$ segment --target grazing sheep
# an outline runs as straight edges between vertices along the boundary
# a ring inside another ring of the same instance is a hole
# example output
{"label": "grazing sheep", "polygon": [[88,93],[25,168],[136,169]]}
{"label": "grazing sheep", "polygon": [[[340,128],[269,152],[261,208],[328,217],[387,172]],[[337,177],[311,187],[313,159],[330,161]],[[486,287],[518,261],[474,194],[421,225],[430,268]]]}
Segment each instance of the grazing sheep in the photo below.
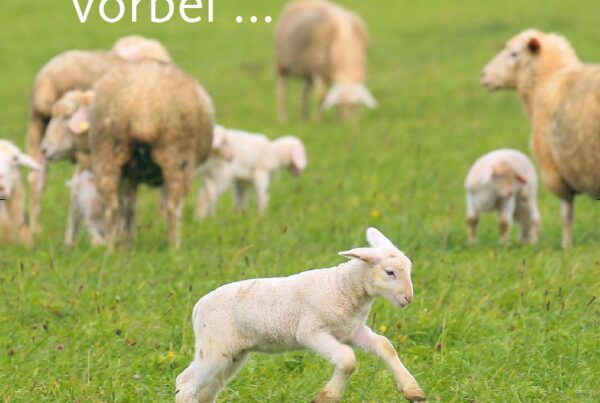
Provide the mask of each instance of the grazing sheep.
{"label": "grazing sheep", "polygon": [[287,101],[288,81],[290,77],[299,77],[305,81],[302,100],[302,113],[305,118],[309,116],[310,92],[316,86],[319,103],[319,118],[321,114],[321,108],[328,109],[334,106],[339,106],[340,117],[344,119],[351,115],[356,106],[362,104],[374,109],[378,104],[365,85],[366,75],[368,35],[364,21],[358,15],[330,2],[322,0],[299,0],[291,3],[285,8],[281,16],[276,30],[276,34],[279,119],[287,120]]}
{"label": "grazing sheep", "polygon": [[101,245],[105,244],[104,217],[104,204],[100,196],[97,191],[94,181],[92,171],[85,169],[76,171],[72,178],[67,184],[71,191],[71,199],[68,217],[68,225],[65,237],[65,244],[72,245],[80,230],[82,221],[86,226],[92,245]]}
{"label": "grazing sheep", "polygon": [[[32,90],[27,138],[27,150],[30,155],[41,163],[45,164],[40,148],[48,123],[52,116],[52,111],[55,103],[67,92],[76,89],[85,90],[90,89],[109,69],[130,61],[113,52],[93,51],[69,51],[60,54],[53,58],[40,70],[35,79]],[[30,185],[30,212],[31,228],[34,233],[39,231],[39,217],[41,209],[41,195],[43,191],[45,179],[45,172],[39,172],[31,176]],[[147,57],[151,58],[155,56],[142,50],[138,55],[143,58]],[[154,40],[149,40],[148,48],[155,48],[157,45]],[[142,47],[142,42],[137,43]],[[130,58],[135,55],[131,54]],[[141,41],[141,37],[137,40]]]}
{"label": "grazing sheep", "polygon": [[23,166],[36,171],[40,171],[44,168],[31,157],[21,152],[19,148],[11,142],[6,140],[0,140],[0,243],[11,242],[19,242],[27,246],[33,246],[33,239],[29,228],[26,223],[25,210],[25,192],[23,183],[18,167]]}
{"label": "grazing sheep", "polygon": [[581,63],[568,41],[563,37],[556,34],[548,34],[535,30],[525,30],[508,41],[505,48],[482,71],[481,83],[490,90],[503,89],[516,89],[532,125],[531,145],[539,165],[543,182],[547,188],[561,199],[561,211],[563,227],[562,246],[569,247],[572,243],[572,228],[574,208],[574,198],[577,193],[585,193],[600,200],[600,96],[600,66]]}
{"label": "grazing sheep", "polygon": [[293,136],[285,136],[272,141],[263,135],[228,129],[218,126],[215,130],[212,154],[199,170],[201,174],[203,185],[198,194],[196,213],[198,219],[204,218],[210,213],[214,213],[219,196],[230,187],[233,182],[235,189],[235,200],[236,208],[240,211],[246,208],[247,200],[248,187],[253,186],[256,192],[257,206],[261,213],[265,213],[268,202],[268,190],[271,177],[281,169],[287,169],[297,176],[306,168],[307,162],[305,149],[301,141]]}
{"label": "grazing sheep", "polygon": [[167,63],[171,63],[172,59],[169,53],[163,45],[156,40],[137,35],[131,35],[119,39],[114,45],[112,49],[114,53],[127,60],[137,61],[142,60],[153,60]]}
{"label": "grazing sheep", "polygon": [[539,237],[540,215],[537,205],[537,176],[535,168],[527,156],[517,150],[507,149],[499,149],[491,152],[479,158],[470,169],[466,179],[465,186],[467,193],[467,221],[469,228],[469,242],[472,244],[476,242],[476,236],[479,217],[481,213],[494,210],[498,212],[500,232],[503,243],[508,243],[513,218],[521,225],[521,243],[537,243]]}
{"label": "grazing sheep", "polygon": [[[90,135],[92,166],[98,190],[106,205],[105,216],[107,242],[112,249],[121,235],[118,223],[120,214],[120,196],[128,199],[130,206],[134,206],[138,183],[146,183],[156,186],[163,186],[169,237],[172,246],[176,248],[180,246],[180,220],[184,198],[188,192],[196,169],[208,156],[211,150],[214,122],[214,112],[211,99],[197,82],[174,65],[152,62],[142,62],[134,64],[127,64],[113,68],[95,85],[95,100],[91,110]],[[124,212],[126,220],[125,233],[129,241],[134,208]]]}
{"label": "grazing sheep", "polygon": [[348,379],[354,370],[356,363],[354,352],[347,344],[358,347],[374,354],[386,363],[404,397],[413,401],[425,401],[425,395],[414,378],[403,365],[389,339],[373,332],[365,323],[375,297],[383,296],[398,307],[405,307],[413,301],[413,288],[411,280],[411,261],[378,230],[371,228],[366,231],[370,247],[356,248],[339,254],[352,260],[332,268],[308,271],[287,277],[245,280],[225,285],[202,297],[193,308],[192,323],[195,335],[195,352],[193,362],[176,378],[176,401],[181,402],[213,402],[219,392],[243,364],[251,351],[277,352],[301,349],[309,349],[330,361],[335,367],[333,377],[315,398],[313,402],[333,402],[341,399]]}

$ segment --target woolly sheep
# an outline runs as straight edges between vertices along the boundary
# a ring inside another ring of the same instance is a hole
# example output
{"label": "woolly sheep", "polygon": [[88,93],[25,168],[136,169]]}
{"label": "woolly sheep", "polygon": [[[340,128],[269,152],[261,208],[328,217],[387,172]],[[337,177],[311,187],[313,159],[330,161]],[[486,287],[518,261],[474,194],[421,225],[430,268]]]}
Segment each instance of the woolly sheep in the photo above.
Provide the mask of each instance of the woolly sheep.
{"label": "woolly sheep", "polygon": [[309,349],[330,361],[335,368],[333,377],[315,398],[314,402],[333,402],[341,399],[348,379],[355,369],[356,359],[350,344],[374,354],[387,364],[405,398],[414,401],[425,401],[425,395],[414,378],[405,367],[388,339],[373,332],[365,323],[375,297],[382,296],[402,309],[414,300],[411,276],[412,262],[378,230],[371,228],[366,231],[370,246],[353,249],[339,254],[352,260],[335,267],[308,271],[287,277],[245,280],[225,285],[202,297],[193,308],[192,323],[195,335],[195,352],[193,362],[176,378],[176,401],[181,402],[213,402],[219,392],[244,363],[250,352],[257,351],[270,353],[302,349]]}
{"label": "woolly sheep", "polygon": [[581,63],[568,41],[563,37],[556,34],[549,34],[530,29],[520,33],[508,41],[504,49],[487,64],[482,72],[481,83],[490,90],[503,89],[516,89],[532,125],[531,145],[540,168],[543,182],[548,189],[561,199],[561,212],[563,227],[562,246],[569,247],[572,243],[572,229],[575,194],[584,193],[600,200],[600,100],[597,95],[600,87],[600,66]]}
{"label": "woolly sheep", "polygon": [[[31,97],[28,129],[27,136],[27,153],[44,165],[45,163],[40,148],[48,123],[52,116],[52,111],[55,103],[67,92],[76,89],[85,90],[90,89],[110,68],[129,62],[127,58],[123,58],[114,52],[74,50],[62,53],[51,59],[38,73],[34,81]],[[39,217],[41,209],[41,195],[43,191],[45,179],[45,172],[40,172],[32,175],[30,183],[30,215],[32,231],[39,232]],[[149,48],[155,48],[161,44],[153,40],[149,40]],[[138,52],[141,58],[154,56],[145,52]],[[142,46],[142,38],[138,36],[138,45]]]}
{"label": "woolly sheep", "polygon": [[504,243],[508,243],[513,218],[521,225],[521,243],[537,243],[539,235],[540,215],[537,205],[537,175],[533,165],[527,156],[517,150],[507,149],[501,149],[490,152],[479,158],[470,169],[465,182],[465,187],[467,191],[467,221],[469,228],[469,242],[472,244],[476,242],[476,236],[480,213],[496,210],[498,213],[501,238]]}
{"label": "woolly sheep", "polygon": [[340,118],[347,118],[360,103],[374,109],[378,104],[365,85],[366,73],[368,36],[365,24],[361,17],[333,3],[322,0],[299,0],[291,3],[285,8],[280,18],[276,31],[276,57],[278,80],[278,100],[280,120],[287,120],[287,101],[288,81],[290,77],[299,77],[305,81],[302,100],[302,113],[305,118],[309,116],[310,91],[316,87],[319,104],[319,117],[322,109],[328,109],[334,106],[340,106]]}
{"label": "woolly sheep", "polygon": [[100,196],[97,191],[94,181],[92,171],[85,169],[77,170],[71,179],[67,184],[71,192],[71,196],[67,231],[65,237],[65,244],[69,245],[73,244],[83,222],[87,229],[92,245],[101,245],[105,244],[104,216],[104,204]]}
{"label": "woolly sheep", "polygon": [[305,150],[301,140],[293,136],[284,136],[272,141],[263,135],[225,128],[218,126],[215,130],[212,154],[199,170],[202,178],[203,185],[198,194],[196,213],[198,219],[204,218],[210,213],[214,213],[219,196],[233,184],[235,188],[235,202],[237,210],[245,209],[247,202],[247,192],[249,187],[253,186],[256,192],[258,210],[262,213],[266,211],[268,200],[268,190],[271,177],[281,169],[287,169],[297,176],[306,168],[307,162]]}
{"label": "woolly sheep", "polygon": [[146,38],[139,35],[132,35],[118,39],[114,45],[112,51],[119,56],[127,60],[135,61],[144,60],[153,60],[167,63],[171,63],[172,59],[169,53],[161,43],[154,39]]}
{"label": "woolly sheep", "polygon": [[[128,198],[130,206],[134,206],[139,182],[162,187],[166,195],[165,202],[169,238],[171,245],[177,249],[180,244],[180,221],[184,198],[189,191],[195,170],[208,156],[211,150],[214,122],[214,112],[211,99],[197,82],[174,65],[152,62],[141,62],[114,67],[95,86],[95,100],[91,110],[90,131],[92,166],[98,190],[105,203],[105,219],[107,242],[110,248],[114,248],[122,234],[118,224],[121,213],[121,198]],[[123,213],[129,225],[125,225],[125,234],[129,241],[134,210],[130,209]]]}
{"label": "woolly sheep", "polygon": [[32,246],[33,240],[30,230],[26,223],[25,212],[25,192],[23,182],[18,167],[23,166],[35,171],[40,171],[44,168],[31,157],[21,152],[19,148],[11,142],[6,140],[0,140],[0,242],[19,242],[27,246]]}

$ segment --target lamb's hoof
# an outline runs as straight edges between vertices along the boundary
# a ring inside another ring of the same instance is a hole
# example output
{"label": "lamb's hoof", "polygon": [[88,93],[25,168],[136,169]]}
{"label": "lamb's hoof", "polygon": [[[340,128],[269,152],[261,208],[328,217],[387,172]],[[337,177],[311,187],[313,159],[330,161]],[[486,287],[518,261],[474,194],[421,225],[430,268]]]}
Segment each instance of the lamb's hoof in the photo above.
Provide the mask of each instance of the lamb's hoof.
{"label": "lamb's hoof", "polygon": [[405,390],[403,392],[404,397],[411,402],[417,402],[426,401],[426,396],[423,391],[419,388],[415,389]]}
{"label": "lamb's hoof", "polygon": [[333,392],[327,389],[323,389],[325,390],[320,391],[316,397],[312,400],[312,403],[322,403],[335,402],[339,401],[341,397],[340,396],[336,396]]}

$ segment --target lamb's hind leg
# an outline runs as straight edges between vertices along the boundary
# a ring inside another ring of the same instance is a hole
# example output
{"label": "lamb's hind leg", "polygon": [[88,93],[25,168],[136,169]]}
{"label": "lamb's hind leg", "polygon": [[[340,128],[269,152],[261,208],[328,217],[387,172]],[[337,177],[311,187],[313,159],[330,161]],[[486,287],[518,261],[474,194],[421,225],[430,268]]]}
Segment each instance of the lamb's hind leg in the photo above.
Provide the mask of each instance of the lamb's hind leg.
{"label": "lamb's hind leg", "polygon": [[220,391],[242,366],[246,361],[247,357],[247,353],[240,353],[233,357],[226,357],[220,354],[213,357],[209,356],[195,357],[194,361],[176,378],[176,401],[180,403],[187,402],[193,402],[210,403],[215,401]]}
{"label": "lamb's hind leg", "polygon": [[374,354],[384,362],[392,373],[397,383],[398,387],[402,392],[405,398],[411,401],[422,401],[426,400],[425,395],[415,379],[406,368],[401,361],[391,343],[386,337],[376,334],[367,325],[362,325],[357,331],[353,337],[353,344],[361,348],[366,351]]}
{"label": "lamb's hind leg", "polygon": [[301,344],[330,361],[335,367],[334,372],[332,377],[326,385],[317,395],[313,400],[313,403],[332,402],[336,402],[341,399],[345,389],[347,381],[355,369],[356,361],[353,350],[348,346],[341,343],[331,335],[327,333],[319,333],[308,335],[301,340]]}
{"label": "lamb's hind leg", "polygon": [[562,247],[566,249],[572,247],[572,231],[574,216],[574,197],[567,199],[561,199],[561,208],[562,230]]}

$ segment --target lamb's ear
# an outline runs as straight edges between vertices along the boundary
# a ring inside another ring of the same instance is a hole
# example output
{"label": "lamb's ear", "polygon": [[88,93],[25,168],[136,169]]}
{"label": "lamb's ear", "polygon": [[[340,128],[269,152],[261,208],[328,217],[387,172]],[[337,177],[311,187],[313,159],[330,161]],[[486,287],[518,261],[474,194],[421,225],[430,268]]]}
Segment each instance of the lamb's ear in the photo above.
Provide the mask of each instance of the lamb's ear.
{"label": "lamb's ear", "polygon": [[363,248],[356,248],[346,251],[339,252],[339,255],[345,257],[349,259],[353,259],[354,258],[362,260],[368,263],[372,262],[378,259],[378,255],[377,251],[373,248],[361,247]]}
{"label": "lamb's ear", "polygon": [[89,130],[90,124],[90,111],[89,107],[81,106],[76,111],[73,115],[69,120],[68,126],[70,131],[75,134],[81,134],[85,133]]}
{"label": "lamb's ear", "polygon": [[34,159],[30,156],[21,152],[22,151],[18,151],[18,152],[15,156],[16,163],[21,166],[37,171],[43,171],[44,167]]}
{"label": "lamb's ear", "polygon": [[298,143],[293,145],[291,152],[291,157],[294,167],[298,172],[302,172],[306,168],[307,164],[307,159],[304,147],[301,143]]}
{"label": "lamb's ear", "polygon": [[522,185],[526,185],[527,183],[527,179],[521,175],[518,175],[517,173],[516,178],[517,182],[518,182]]}
{"label": "lamb's ear", "polygon": [[376,247],[395,247],[391,241],[380,231],[373,227],[369,227],[366,232],[367,240],[371,246]]}
{"label": "lamb's ear", "polygon": [[541,48],[541,44],[538,38],[537,37],[533,37],[527,42],[527,47],[530,53],[534,54],[538,54],[540,52]]}
{"label": "lamb's ear", "polygon": [[82,103],[85,105],[90,106],[95,100],[95,91],[93,90],[89,90],[82,93]]}

